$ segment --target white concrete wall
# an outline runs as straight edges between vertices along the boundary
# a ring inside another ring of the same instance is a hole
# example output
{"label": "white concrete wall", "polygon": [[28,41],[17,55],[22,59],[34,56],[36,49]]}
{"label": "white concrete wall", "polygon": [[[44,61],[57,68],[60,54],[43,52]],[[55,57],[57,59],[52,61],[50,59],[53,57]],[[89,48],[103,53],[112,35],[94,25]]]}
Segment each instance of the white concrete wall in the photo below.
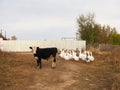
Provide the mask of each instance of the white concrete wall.
{"label": "white concrete wall", "polygon": [[0,50],[3,51],[3,38],[0,38]]}
{"label": "white concrete wall", "polygon": [[7,40],[3,41],[3,51],[14,52],[29,52],[30,51],[29,47],[32,46],[39,46],[40,48],[53,47],[57,47],[59,49],[65,48],[66,49],[74,49],[75,50],[77,48],[81,48],[86,49],[86,41],[82,41],[70,40],[45,40],[47,41],[41,40]]}

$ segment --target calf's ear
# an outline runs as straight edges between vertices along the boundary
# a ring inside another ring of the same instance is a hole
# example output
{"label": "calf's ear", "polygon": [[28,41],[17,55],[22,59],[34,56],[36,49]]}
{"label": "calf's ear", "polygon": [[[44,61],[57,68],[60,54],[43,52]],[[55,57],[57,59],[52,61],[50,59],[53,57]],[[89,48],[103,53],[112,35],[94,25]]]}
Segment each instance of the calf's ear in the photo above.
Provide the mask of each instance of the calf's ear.
{"label": "calf's ear", "polygon": [[32,49],[32,47],[28,47],[31,49]]}
{"label": "calf's ear", "polygon": [[39,47],[36,48],[39,49]]}

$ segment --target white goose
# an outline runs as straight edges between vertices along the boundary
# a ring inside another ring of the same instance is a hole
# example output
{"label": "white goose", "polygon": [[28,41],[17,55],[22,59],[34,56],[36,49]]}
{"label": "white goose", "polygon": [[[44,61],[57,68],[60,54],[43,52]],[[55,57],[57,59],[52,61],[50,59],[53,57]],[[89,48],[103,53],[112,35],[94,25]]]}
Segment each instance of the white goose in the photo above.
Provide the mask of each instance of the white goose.
{"label": "white goose", "polygon": [[86,61],[86,56],[87,58],[86,52],[85,50],[82,54],[81,52],[81,59],[85,61]]}
{"label": "white goose", "polygon": [[94,57],[92,56],[92,52],[89,52],[88,59],[89,57],[90,61],[94,61]]}
{"label": "white goose", "polygon": [[65,50],[64,52],[63,48],[59,56],[62,58],[64,58],[65,54]]}
{"label": "white goose", "polygon": [[70,60],[70,57],[68,52],[67,51],[64,55],[64,59],[66,60]]}
{"label": "white goose", "polygon": [[69,54],[69,58],[72,59],[73,59],[72,51],[70,49]]}
{"label": "white goose", "polygon": [[79,61],[79,57],[75,54],[77,53],[73,51],[73,58],[75,61]]}
{"label": "white goose", "polygon": [[82,59],[83,55],[83,53],[81,53],[81,48],[79,51],[79,58]]}

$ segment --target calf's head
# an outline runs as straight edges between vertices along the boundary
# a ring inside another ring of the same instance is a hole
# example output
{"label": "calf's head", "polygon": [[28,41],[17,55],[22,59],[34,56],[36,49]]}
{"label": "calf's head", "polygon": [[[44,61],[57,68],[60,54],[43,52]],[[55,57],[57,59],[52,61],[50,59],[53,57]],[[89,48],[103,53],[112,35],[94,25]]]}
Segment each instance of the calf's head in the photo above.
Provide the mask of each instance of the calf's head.
{"label": "calf's head", "polygon": [[31,49],[35,59],[37,60],[38,58],[36,55],[36,53],[37,47],[33,46],[34,47],[28,47]]}
{"label": "calf's head", "polygon": [[34,47],[29,47],[32,51],[33,54],[35,54],[37,49],[37,47],[33,46]]}

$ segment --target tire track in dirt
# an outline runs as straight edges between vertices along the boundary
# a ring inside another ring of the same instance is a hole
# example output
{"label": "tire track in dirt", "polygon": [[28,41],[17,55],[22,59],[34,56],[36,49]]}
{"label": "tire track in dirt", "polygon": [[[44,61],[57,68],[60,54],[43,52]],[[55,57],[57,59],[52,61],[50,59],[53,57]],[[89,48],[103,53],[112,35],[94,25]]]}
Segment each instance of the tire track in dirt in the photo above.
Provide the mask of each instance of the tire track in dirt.
{"label": "tire track in dirt", "polygon": [[[63,61],[62,59],[63,63],[60,62],[62,61],[58,61],[59,65],[60,66],[62,67],[57,67],[56,69],[46,68],[45,67],[42,69],[38,71],[36,71],[35,80],[33,81],[36,81],[33,85],[29,86],[29,89],[34,90],[41,90],[39,89],[46,90],[67,90],[65,89],[77,81],[73,79],[74,74],[79,68],[79,66],[75,64],[74,63],[76,62]],[[67,66],[66,64],[67,62]]]}

